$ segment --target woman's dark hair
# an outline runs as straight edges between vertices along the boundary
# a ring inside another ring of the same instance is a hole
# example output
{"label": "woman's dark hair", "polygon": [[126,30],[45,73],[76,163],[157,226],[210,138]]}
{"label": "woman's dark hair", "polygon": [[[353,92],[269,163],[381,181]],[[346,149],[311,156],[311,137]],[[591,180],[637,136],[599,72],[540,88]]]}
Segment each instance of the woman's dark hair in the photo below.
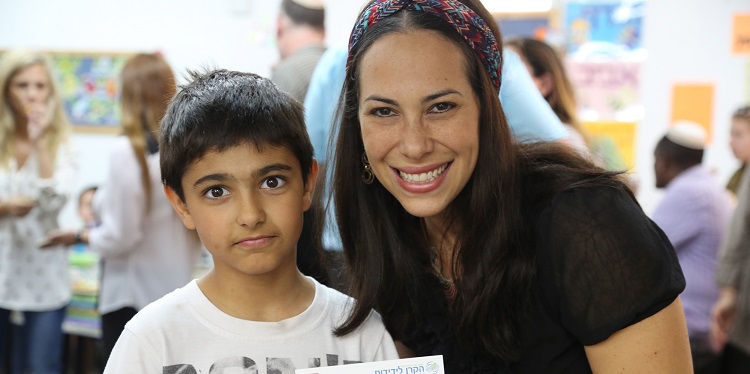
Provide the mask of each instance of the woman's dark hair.
{"label": "woman's dark hair", "polygon": [[[514,144],[494,86],[480,60],[453,28],[434,16],[416,11],[401,11],[370,26],[350,54],[352,59],[346,75],[335,154],[328,158],[333,162],[333,196],[348,269],[352,275],[349,293],[357,300],[350,317],[335,331],[339,336],[352,332],[366,319],[373,307],[380,312],[388,329],[397,341],[418,323],[418,311],[426,307],[418,302],[426,292],[431,266],[431,252],[421,219],[410,215],[392,195],[376,180],[368,186],[362,182],[362,155],[364,151],[358,114],[359,79],[357,70],[363,55],[374,42],[385,35],[420,30],[436,31],[459,47],[465,56],[467,76],[479,102],[479,152],[476,166],[467,184],[447,209],[451,231],[457,233],[452,264],[457,294],[450,306],[453,330],[462,346],[500,358],[511,359],[518,358],[519,338],[518,323],[529,304],[530,287],[535,275],[535,262],[531,237],[521,208],[526,202],[553,196],[555,191],[566,189],[592,177],[617,185],[613,179],[563,146],[545,143],[530,145]],[[490,25],[498,41],[502,40],[494,20],[478,0],[464,0],[464,4],[471,8]],[[545,178],[545,183],[533,183],[540,178]]]}

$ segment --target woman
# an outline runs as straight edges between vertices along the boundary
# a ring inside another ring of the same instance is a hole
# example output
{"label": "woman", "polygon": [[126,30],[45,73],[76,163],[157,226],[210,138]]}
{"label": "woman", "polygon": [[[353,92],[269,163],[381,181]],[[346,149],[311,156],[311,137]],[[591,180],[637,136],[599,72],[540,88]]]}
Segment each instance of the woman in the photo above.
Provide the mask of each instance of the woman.
{"label": "woman", "polygon": [[[65,308],[70,299],[67,262],[67,253],[61,245],[45,250],[39,248],[39,240],[43,239],[47,232],[58,227],[57,218],[72,190],[74,169],[72,156],[68,141],[70,128],[53,78],[51,66],[46,58],[40,54],[19,50],[5,53],[0,60],[0,171],[0,368],[6,368],[6,343],[10,340],[13,372],[62,372],[62,357],[63,335],[61,327]],[[11,311],[22,312],[24,323],[12,332],[9,318]]]}
{"label": "woman", "polygon": [[100,221],[100,226],[72,232],[55,233],[51,237],[53,243],[73,244],[77,242],[88,243],[90,249],[99,253],[103,261],[103,275],[99,302],[105,358],[109,355],[126,323],[143,307],[188,282],[200,249],[198,239],[182,225],[163,194],[160,173],[158,147],[155,135],[169,101],[175,93],[175,82],[171,68],[159,54],[140,54],[128,60],[121,74],[122,89],[121,96],[123,136],[116,140],[112,150],[108,176],[94,196],[93,206]]}
{"label": "woman", "polygon": [[334,162],[334,201],[347,263],[353,276],[350,292],[358,301],[347,321],[336,330],[339,335],[357,328],[367,316],[368,308],[377,307],[405,356],[443,354],[447,373],[489,372],[690,372],[691,364],[685,320],[678,296],[685,284],[674,252],[664,234],[642,212],[631,193],[613,173],[604,172],[564,146],[545,143],[522,145],[513,143],[498,99],[501,59],[500,34],[490,15],[477,0],[377,0],[364,9],[352,34]]}
{"label": "woman", "polygon": [[577,107],[574,89],[569,79],[564,65],[557,52],[547,43],[529,38],[510,39],[505,45],[518,53],[524,61],[531,76],[540,92],[555,113],[568,130],[571,145],[585,154],[592,155],[597,163],[608,170],[622,170],[626,167],[621,155],[609,137],[593,137],[586,133],[577,115]]}
{"label": "woman", "polygon": [[750,106],[742,106],[733,113],[732,119],[730,145],[735,156],[742,164],[729,181],[727,188],[736,199],[736,206],[729,227],[725,233],[720,250],[719,265],[717,279],[720,289],[719,296],[712,309],[711,322],[711,343],[717,351],[722,351],[721,360],[721,373],[745,373],[750,364],[750,291],[750,273],[747,268],[750,264],[750,249],[747,244],[750,240],[750,176],[746,170],[746,165],[750,157]]}
{"label": "woman", "polygon": [[746,169],[746,165],[750,159],[750,106],[744,106],[739,108],[733,113],[732,117],[730,139],[730,146],[735,157],[740,161],[741,165],[732,175],[726,187],[736,198],[739,187],[740,181]]}

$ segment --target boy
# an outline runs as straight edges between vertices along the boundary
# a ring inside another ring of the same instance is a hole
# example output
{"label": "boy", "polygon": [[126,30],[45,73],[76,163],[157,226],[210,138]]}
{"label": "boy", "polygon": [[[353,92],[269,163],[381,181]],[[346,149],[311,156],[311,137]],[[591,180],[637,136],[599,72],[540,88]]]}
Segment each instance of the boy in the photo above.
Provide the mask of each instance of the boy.
{"label": "boy", "polygon": [[364,327],[339,338],[332,332],[346,317],[350,298],[301,274],[296,265],[296,245],[303,223],[303,212],[310,208],[317,171],[312,146],[306,132],[302,106],[268,80],[253,74],[218,70],[201,75],[193,74],[193,81],[176,95],[161,123],[160,138],[161,171],[165,192],[186,227],[196,230],[203,244],[213,257],[214,267],[207,274],[144,308],[129,322],[114,349],[104,373],[213,373],[232,372],[255,373],[294,373],[295,369],[398,358],[394,344],[377,313],[371,313]]}

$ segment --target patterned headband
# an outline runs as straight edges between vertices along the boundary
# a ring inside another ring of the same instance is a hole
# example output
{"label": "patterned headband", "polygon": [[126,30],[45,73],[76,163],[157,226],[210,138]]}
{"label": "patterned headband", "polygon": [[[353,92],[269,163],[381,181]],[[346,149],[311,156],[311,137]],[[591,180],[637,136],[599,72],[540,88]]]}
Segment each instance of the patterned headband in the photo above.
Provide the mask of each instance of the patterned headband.
{"label": "patterned headband", "polygon": [[348,71],[352,58],[351,51],[357,44],[367,29],[383,19],[396,13],[401,10],[415,10],[436,16],[454,28],[480,58],[498,91],[500,87],[501,69],[501,56],[498,43],[492,31],[482,18],[477,15],[474,11],[459,1],[455,0],[375,0],[362,14],[353,28],[349,43],[349,54],[347,64]]}

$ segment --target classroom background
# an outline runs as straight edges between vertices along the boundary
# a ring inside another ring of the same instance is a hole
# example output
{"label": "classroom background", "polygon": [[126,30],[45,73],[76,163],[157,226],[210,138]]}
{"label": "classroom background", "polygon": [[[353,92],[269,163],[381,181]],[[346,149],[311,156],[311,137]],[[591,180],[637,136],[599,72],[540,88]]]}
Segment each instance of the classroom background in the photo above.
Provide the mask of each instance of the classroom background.
{"label": "classroom background", "polygon": [[[652,148],[673,120],[688,117],[706,127],[711,135],[703,164],[714,170],[719,181],[726,181],[738,165],[728,146],[730,117],[733,110],[750,99],[750,0],[624,0],[614,1],[554,0],[532,1],[496,0],[487,2],[488,7],[495,7],[504,36],[523,35],[542,36],[550,43],[567,50],[567,59],[581,102],[582,86],[587,84],[594,102],[581,110],[582,118],[595,120],[590,128],[613,134],[639,183],[638,199],[648,213],[660,199],[654,185]],[[193,0],[134,0],[127,2],[28,0],[0,0],[0,50],[21,47],[64,53],[116,55],[160,51],[172,66],[179,80],[184,80],[186,69],[217,67],[253,72],[267,77],[278,58],[274,37],[279,0],[223,0],[212,2]],[[77,125],[73,140],[78,152],[78,189],[102,182],[110,143],[117,134],[117,124],[91,126]],[[344,45],[362,2],[357,0],[326,0],[326,41],[328,46]],[[80,223],[70,203],[61,216],[62,227],[77,227]]]}

